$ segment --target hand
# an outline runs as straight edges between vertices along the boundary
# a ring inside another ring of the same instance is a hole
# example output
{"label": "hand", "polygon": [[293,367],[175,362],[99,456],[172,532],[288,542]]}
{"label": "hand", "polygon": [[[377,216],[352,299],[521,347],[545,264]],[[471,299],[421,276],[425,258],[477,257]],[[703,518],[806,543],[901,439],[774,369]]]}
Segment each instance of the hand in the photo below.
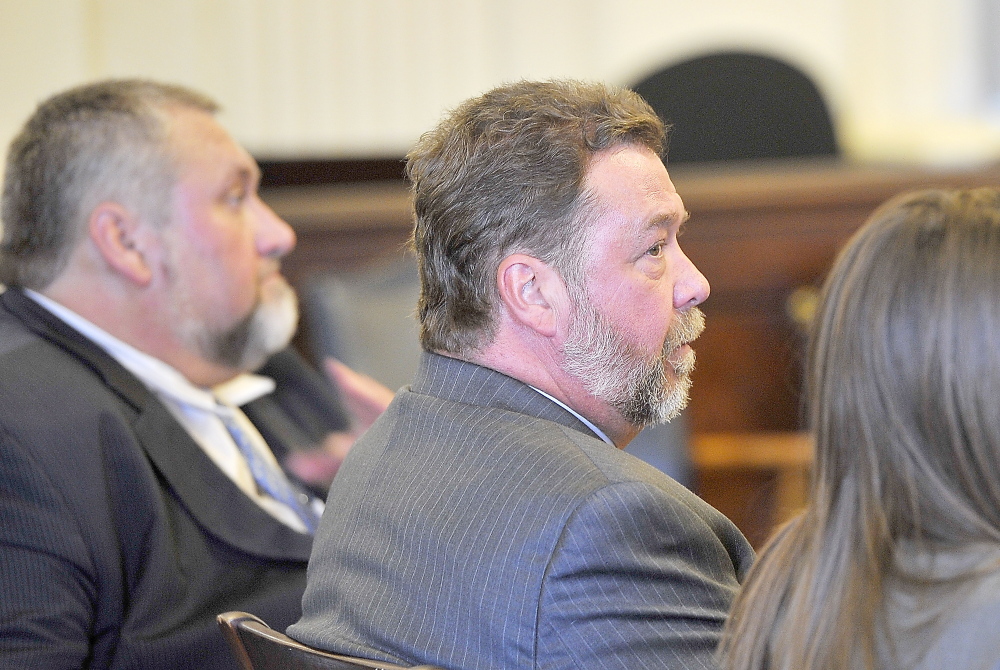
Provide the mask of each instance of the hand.
{"label": "hand", "polygon": [[359,434],[369,428],[390,403],[394,396],[392,391],[371,377],[355,371],[334,358],[327,358],[324,363],[326,371],[331,381],[339,391],[346,407],[353,420],[354,426],[352,432]]}
{"label": "hand", "polygon": [[318,447],[314,449],[292,451],[286,458],[284,464],[287,469],[298,477],[301,481],[320,488],[328,488],[342,462],[358,437],[355,432],[330,432]]}
{"label": "hand", "polygon": [[314,486],[325,488],[330,485],[343,460],[359,436],[370,427],[395,396],[392,391],[369,376],[357,372],[335,359],[329,358],[324,361],[326,371],[332,383],[338,390],[351,419],[351,430],[328,433],[318,448],[295,451],[289,454],[284,462],[285,467],[302,481]]}

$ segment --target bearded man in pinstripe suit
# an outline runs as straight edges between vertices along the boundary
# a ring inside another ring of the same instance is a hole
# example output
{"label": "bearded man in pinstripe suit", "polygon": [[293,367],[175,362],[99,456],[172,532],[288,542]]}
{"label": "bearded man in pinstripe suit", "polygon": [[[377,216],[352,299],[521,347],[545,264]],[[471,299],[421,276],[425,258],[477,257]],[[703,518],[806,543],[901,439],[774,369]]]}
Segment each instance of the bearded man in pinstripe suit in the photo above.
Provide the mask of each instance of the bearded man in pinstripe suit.
{"label": "bearded man in pinstripe suit", "polygon": [[698,305],[708,297],[709,284],[678,246],[677,232],[688,216],[660,158],[665,142],[664,126],[645,102],[630,91],[577,82],[523,82],[501,87],[463,104],[420,140],[407,159],[417,210],[413,239],[421,272],[420,322],[424,356],[416,378],[358,443],[340,470],[312,552],[301,620],[288,633],[312,646],[388,661],[477,670],[524,668],[709,668],[726,612],[753,557],[749,545],[731,522],[676,482],[621,450],[643,426],[673,418],[685,405],[695,356],[689,344],[704,328]]}

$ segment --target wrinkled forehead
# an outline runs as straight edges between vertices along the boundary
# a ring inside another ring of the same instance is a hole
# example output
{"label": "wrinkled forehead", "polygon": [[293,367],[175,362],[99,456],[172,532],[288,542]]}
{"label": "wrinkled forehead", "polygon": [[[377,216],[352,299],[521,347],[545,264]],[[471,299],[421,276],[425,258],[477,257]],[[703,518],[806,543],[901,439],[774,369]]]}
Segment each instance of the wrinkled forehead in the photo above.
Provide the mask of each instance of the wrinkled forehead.
{"label": "wrinkled forehead", "polygon": [[642,145],[624,145],[595,154],[585,174],[581,203],[580,220],[591,233],[600,232],[630,236],[641,236],[653,229],[663,229],[680,226],[688,219],[689,215],[665,167],[657,154]]}

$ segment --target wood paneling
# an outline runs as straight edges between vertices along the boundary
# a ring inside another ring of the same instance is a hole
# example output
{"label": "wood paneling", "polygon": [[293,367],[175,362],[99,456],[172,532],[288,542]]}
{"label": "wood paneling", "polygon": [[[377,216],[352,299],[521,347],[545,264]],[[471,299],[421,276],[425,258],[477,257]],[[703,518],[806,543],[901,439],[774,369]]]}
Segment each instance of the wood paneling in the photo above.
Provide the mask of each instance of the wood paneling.
{"label": "wood paneling", "polygon": [[[745,465],[731,458],[724,466],[705,453],[716,447],[737,456],[749,433],[761,435],[766,447],[750,442],[771,455],[801,442],[801,375],[805,333],[787,313],[789,296],[800,286],[819,287],[838,249],[879,203],[899,192],[919,187],[1000,184],[1000,169],[935,171],[803,161],[735,166],[675,167],[669,171],[692,216],[680,244],[713,285],[711,296],[704,306],[709,326],[695,345],[699,361],[688,415],[694,438],[699,494],[732,517],[757,544],[796,504],[784,483],[797,476],[802,464],[777,461],[766,466],[753,460],[750,447]],[[401,182],[275,189],[265,191],[265,198],[297,231],[300,243],[284,264],[291,281],[299,284],[314,271],[347,271],[390,254],[399,254],[411,228],[410,202],[405,184]],[[700,442],[705,435],[723,433],[731,436]]]}
{"label": "wood paneling", "polygon": [[798,287],[819,287],[839,248],[881,202],[902,191],[920,187],[1000,184],[1000,170],[946,171],[851,166],[825,160],[671,169],[672,177],[692,216],[680,244],[709,280],[713,292],[704,306],[709,328],[695,345],[699,361],[692,393],[690,417],[693,432],[798,430],[801,426],[800,392],[805,333],[788,315],[788,299]]}
{"label": "wood paneling", "polygon": [[690,444],[692,462],[696,475],[696,488],[701,495],[737,524],[755,547],[760,547],[770,534],[774,526],[788,519],[805,506],[812,455],[812,444],[808,435],[801,432],[747,432],[743,433],[695,433]]}

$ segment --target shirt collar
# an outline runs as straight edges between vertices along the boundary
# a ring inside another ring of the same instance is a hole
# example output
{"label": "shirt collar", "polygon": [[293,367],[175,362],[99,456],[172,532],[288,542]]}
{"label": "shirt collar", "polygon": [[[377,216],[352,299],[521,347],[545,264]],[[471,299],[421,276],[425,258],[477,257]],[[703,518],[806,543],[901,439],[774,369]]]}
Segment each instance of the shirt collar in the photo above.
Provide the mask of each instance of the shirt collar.
{"label": "shirt collar", "polygon": [[613,442],[608,438],[606,434],[590,421],[581,415],[563,402],[542,390],[530,385],[529,386],[534,390],[557,404],[572,414],[589,428],[602,440],[610,445],[615,446]]}
{"label": "shirt collar", "polygon": [[216,398],[227,404],[241,406],[273,391],[276,385],[273,379],[259,375],[244,373],[211,389],[194,386],[174,367],[127,344],[73,311],[43,295],[26,288],[24,293],[49,311],[98,345],[155,393],[162,393],[181,403],[214,412],[217,405]]}

